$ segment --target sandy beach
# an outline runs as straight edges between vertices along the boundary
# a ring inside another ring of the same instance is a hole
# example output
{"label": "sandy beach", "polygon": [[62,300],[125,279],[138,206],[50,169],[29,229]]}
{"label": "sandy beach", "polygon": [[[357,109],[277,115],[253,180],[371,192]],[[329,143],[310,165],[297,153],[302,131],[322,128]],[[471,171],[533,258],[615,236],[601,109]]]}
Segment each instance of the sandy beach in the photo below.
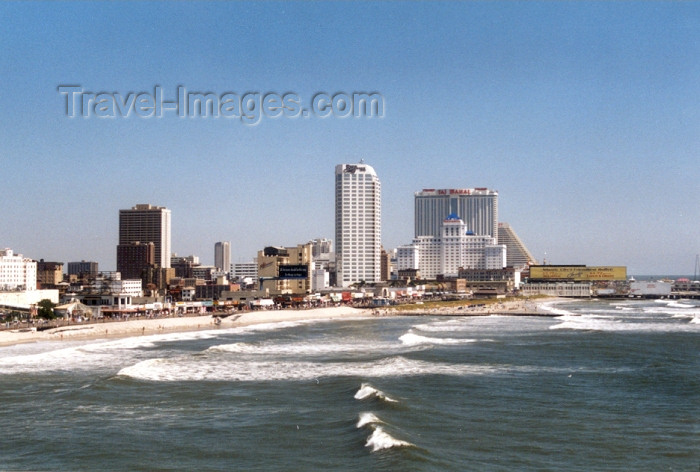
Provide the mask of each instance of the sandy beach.
{"label": "sandy beach", "polygon": [[371,316],[373,311],[343,306],[302,310],[280,310],[244,312],[221,318],[221,323],[217,325],[215,317],[211,315],[146,319],[135,319],[126,321],[104,322],[74,324],[41,331],[32,331],[25,328],[0,331],[0,346],[28,342],[52,341],[68,339],[87,339],[138,336],[170,332],[180,332],[207,329],[226,328],[256,324],[289,321]]}
{"label": "sandy beach", "polygon": [[460,307],[418,308],[408,311],[398,311],[390,308],[374,309],[361,309],[345,306],[298,310],[279,310],[243,312],[222,318],[218,325],[215,317],[211,315],[146,319],[135,319],[127,321],[85,323],[69,325],[42,331],[34,331],[27,329],[13,329],[0,331],[0,346],[29,342],[124,337],[172,332],[180,332],[206,329],[229,328],[254,324],[307,320],[350,318],[354,317],[423,315],[430,316],[482,316],[496,314],[531,316],[553,316],[552,312],[542,308],[545,302],[550,303],[558,300],[555,298],[533,300],[522,300],[491,303],[482,307]]}

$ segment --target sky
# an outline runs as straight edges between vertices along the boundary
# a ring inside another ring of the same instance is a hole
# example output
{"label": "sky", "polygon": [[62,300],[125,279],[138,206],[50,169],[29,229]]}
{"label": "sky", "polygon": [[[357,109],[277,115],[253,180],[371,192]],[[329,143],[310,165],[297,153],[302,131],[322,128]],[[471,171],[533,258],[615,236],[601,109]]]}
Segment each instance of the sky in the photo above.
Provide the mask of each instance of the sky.
{"label": "sky", "polygon": [[[119,210],[146,202],[172,210],[172,250],[179,255],[198,255],[204,264],[213,264],[215,241],[231,241],[233,262],[250,261],[264,246],[293,246],[315,238],[334,238],[334,169],[337,164],[363,161],[374,167],[382,183],[382,243],[388,249],[412,242],[414,193],[424,188],[491,188],[499,191],[499,220],[510,224],[538,260],[554,264],[625,265],[629,274],[692,274],[700,245],[700,3],[694,2],[381,2],[180,2],[140,2],[4,2],[0,7],[0,245],[37,260],[99,262],[101,270],[115,270]],[[383,99],[383,116],[343,116],[339,101],[337,115],[264,116],[253,125],[231,116],[181,117],[173,110],[157,114],[144,101],[143,117],[134,111],[109,118],[85,113],[79,105],[70,118],[63,86],[119,98],[154,95],[159,86],[166,101],[176,101],[179,85],[191,92],[244,95],[296,94],[301,108],[309,109],[316,94],[379,93]]]}

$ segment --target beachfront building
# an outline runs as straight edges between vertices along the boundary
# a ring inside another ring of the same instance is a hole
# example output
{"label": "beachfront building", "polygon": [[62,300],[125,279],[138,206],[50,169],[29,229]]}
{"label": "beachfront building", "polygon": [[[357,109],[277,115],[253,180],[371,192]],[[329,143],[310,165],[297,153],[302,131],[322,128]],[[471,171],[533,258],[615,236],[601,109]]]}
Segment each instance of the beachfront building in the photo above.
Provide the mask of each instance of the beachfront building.
{"label": "beachfront building", "polygon": [[326,289],[331,286],[331,272],[334,265],[334,257],[332,240],[325,238],[319,238],[309,241],[312,247],[312,258],[313,266],[311,278],[312,280],[312,290],[314,292]]}
{"label": "beachfront building", "polygon": [[498,238],[498,192],[485,188],[471,188],[467,189],[424,189],[414,194],[414,237],[425,236],[441,237],[441,228],[443,220],[449,215],[454,214],[463,220],[467,229],[476,235],[487,235],[494,238]]}
{"label": "beachfront building", "polygon": [[348,287],[356,283],[373,283],[381,280],[381,185],[375,170],[361,161],[359,164],[340,164],[335,167],[335,231],[336,253],[336,285],[343,287]]}
{"label": "beachfront building", "polygon": [[566,297],[587,298],[593,295],[592,283],[588,282],[531,282],[520,285],[521,295],[526,296],[544,295],[556,297]]}
{"label": "beachfront building", "polygon": [[440,275],[448,277],[457,277],[461,269],[503,269],[506,265],[506,246],[497,244],[496,239],[487,235],[477,235],[468,230],[466,223],[454,214],[450,214],[441,224],[441,232],[439,237],[429,235],[416,237],[410,245],[400,246],[397,250],[397,264],[399,272],[418,270],[422,278],[433,279]]}
{"label": "beachfront building", "polygon": [[[125,245],[137,242],[146,243],[152,242],[154,246],[154,264],[162,268],[171,268],[171,211],[164,207],[154,206],[150,204],[138,204],[130,209],[119,210],[119,245]],[[120,266],[119,254],[117,260],[117,266]]]}
{"label": "beachfront building", "polygon": [[312,289],[313,264],[312,257],[312,243],[298,245],[294,247],[275,247],[269,246],[258,252],[257,260],[258,264],[258,274],[261,290],[266,291],[271,295],[288,294],[304,294],[311,293]]}

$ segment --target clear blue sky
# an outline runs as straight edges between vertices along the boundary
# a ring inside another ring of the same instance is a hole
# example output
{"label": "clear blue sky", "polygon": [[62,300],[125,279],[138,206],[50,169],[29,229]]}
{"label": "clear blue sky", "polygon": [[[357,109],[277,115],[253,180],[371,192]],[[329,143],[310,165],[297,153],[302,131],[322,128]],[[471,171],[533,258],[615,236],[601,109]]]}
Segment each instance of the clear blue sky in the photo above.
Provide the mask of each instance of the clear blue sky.
{"label": "clear blue sky", "polygon": [[[215,241],[230,240],[233,261],[248,261],[265,245],[295,245],[317,237],[334,238],[334,165],[363,159],[375,168],[383,184],[383,245],[388,248],[411,242],[413,234],[413,193],[423,188],[489,187],[499,190],[500,220],[509,222],[538,259],[560,264],[627,265],[631,274],[691,274],[700,239],[700,2],[623,2],[345,3],[203,2],[107,3],[10,2],[0,4],[0,244],[32,258],[61,261],[96,260],[104,271],[115,267],[119,209],[146,202],[172,209],[172,248],[180,255],[198,254],[204,263],[212,263]],[[385,100],[384,118],[264,118],[255,127],[230,119],[181,119],[171,113],[159,118],[66,118],[64,97],[57,92],[58,85],[79,85],[92,92],[151,92],[157,84],[174,100],[178,84],[199,92],[296,92],[307,104],[316,92],[380,92]]]}

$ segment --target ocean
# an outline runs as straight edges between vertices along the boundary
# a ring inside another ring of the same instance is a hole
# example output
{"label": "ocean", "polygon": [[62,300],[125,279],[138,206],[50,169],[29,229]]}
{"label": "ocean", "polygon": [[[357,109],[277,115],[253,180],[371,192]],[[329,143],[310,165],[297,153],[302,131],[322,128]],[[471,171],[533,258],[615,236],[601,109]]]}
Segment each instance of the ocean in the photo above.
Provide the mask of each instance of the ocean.
{"label": "ocean", "polygon": [[579,300],[545,304],[552,317],[485,316],[481,317],[393,317],[267,324],[236,328],[114,339],[33,343],[0,348],[0,470],[73,470],[450,471],[698,471],[700,462],[700,301]]}

